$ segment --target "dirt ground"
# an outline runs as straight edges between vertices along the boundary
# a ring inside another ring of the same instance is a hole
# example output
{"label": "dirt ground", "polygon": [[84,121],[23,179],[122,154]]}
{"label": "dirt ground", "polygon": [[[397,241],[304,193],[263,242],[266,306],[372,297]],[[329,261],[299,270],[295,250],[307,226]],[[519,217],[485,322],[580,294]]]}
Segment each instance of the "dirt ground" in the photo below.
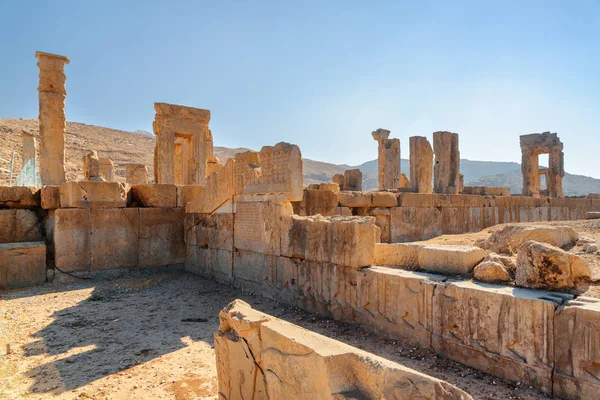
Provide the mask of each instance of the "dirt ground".
{"label": "dirt ground", "polygon": [[[56,282],[35,288],[0,294],[0,399],[217,399],[218,388],[213,347],[213,335],[218,327],[218,312],[233,299],[241,298],[257,309],[457,385],[478,399],[540,399],[548,397],[523,384],[506,382],[438,356],[428,350],[424,350],[366,332],[359,327],[330,320],[266,299],[257,294],[245,292],[178,270],[151,270],[145,271],[95,273],[91,280],[60,284]],[[205,318],[207,322],[183,322],[189,319]]]}

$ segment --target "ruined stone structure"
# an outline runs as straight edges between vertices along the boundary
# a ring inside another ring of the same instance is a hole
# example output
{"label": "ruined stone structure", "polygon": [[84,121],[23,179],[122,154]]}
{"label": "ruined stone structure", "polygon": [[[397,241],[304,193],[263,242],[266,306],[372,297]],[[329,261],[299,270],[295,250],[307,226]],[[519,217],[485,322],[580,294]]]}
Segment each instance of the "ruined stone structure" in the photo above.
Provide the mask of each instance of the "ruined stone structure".
{"label": "ruined stone structure", "polygon": [[125,165],[126,171],[126,183],[133,184],[148,184],[148,171],[147,167],[143,164],[136,164],[130,163]]}
{"label": "ruined stone structure", "polygon": [[[208,126],[210,119],[210,111],[202,109],[162,103],[155,103],[156,114],[153,128],[156,138],[154,175],[156,183],[167,184],[200,185],[205,184],[209,164],[218,164],[218,160],[214,158],[212,135]],[[217,167],[211,166],[212,171]]]}
{"label": "ruined stone structure", "polygon": [[435,193],[446,194],[456,194],[460,192],[461,183],[460,182],[460,158],[458,134],[444,131],[440,131],[433,134],[433,147],[435,156],[434,175],[434,189]]}
{"label": "ruined stone structure", "polygon": [[92,150],[86,154],[83,158],[83,166],[84,180],[89,181],[97,181],[101,182],[105,180],[103,178],[100,174],[100,162],[96,151]]}
{"label": "ruined stone structure", "polygon": [[99,161],[99,171],[100,175],[104,178],[105,181],[110,182],[114,182],[114,165],[113,161],[108,158],[106,158],[102,157],[98,159]]}
{"label": "ruined stone structure", "polygon": [[[541,192],[540,177],[540,173],[544,174],[546,178],[546,184],[549,197],[560,198],[564,197],[562,186],[562,179],[564,175],[564,161],[563,144],[558,137],[556,133],[545,132],[540,134],[532,134],[520,136],[520,142],[522,154],[522,162],[521,166],[523,175],[523,186],[522,195],[527,196],[539,197]],[[539,154],[549,154],[549,165],[548,169],[539,169]]]}
{"label": "ruined stone structure", "polygon": [[384,129],[378,129],[372,133],[373,139],[378,142],[378,180],[379,190],[397,190],[400,186],[400,139],[388,139],[391,131]]}
{"label": "ruined stone structure", "polygon": [[409,138],[410,150],[410,181],[413,192],[427,194],[433,192],[432,180],[433,158],[433,151],[429,142],[426,137],[420,136],[414,136]]}
{"label": "ruined stone structure", "polygon": [[44,185],[58,185],[65,182],[65,140],[66,118],[64,110],[66,93],[65,85],[66,79],[64,72],[64,65],[70,62],[68,58],[63,56],[45,53],[37,51],[35,55],[38,60],[38,66],[40,70],[38,91],[39,95],[39,117],[40,149],[39,157],[41,178]]}

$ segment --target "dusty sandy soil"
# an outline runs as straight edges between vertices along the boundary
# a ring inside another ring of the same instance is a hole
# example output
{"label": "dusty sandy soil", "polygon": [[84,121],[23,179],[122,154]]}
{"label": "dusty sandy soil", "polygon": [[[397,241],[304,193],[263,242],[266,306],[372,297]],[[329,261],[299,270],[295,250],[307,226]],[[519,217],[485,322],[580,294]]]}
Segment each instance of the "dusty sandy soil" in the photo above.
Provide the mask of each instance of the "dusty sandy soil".
{"label": "dusty sandy soil", "polygon": [[[218,311],[232,300],[239,297],[260,310],[450,382],[466,390],[477,399],[540,399],[548,397],[522,384],[508,383],[440,357],[427,350],[420,349],[366,332],[354,325],[345,324],[315,316],[264,298],[259,295],[240,291],[182,271],[164,270],[118,273],[107,271],[95,274],[93,280],[64,284],[52,283],[36,288],[0,294],[0,398],[7,399],[216,399],[218,387],[214,362],[213,335],[218,326]],[[188,318],[206,318],[207,322],[182,322]],[[12,351],[6,355],[7,343]]]}

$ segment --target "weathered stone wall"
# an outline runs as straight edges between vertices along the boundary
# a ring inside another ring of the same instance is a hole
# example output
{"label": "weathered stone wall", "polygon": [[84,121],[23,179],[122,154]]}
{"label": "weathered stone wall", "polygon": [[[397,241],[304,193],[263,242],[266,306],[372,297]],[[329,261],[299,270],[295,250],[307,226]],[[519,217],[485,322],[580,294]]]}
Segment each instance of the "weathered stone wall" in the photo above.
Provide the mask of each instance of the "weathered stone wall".
{"label": "weathered stone wall", "polygon": [[[328,259],[322,252],[332,252],[327,237],[326,218],[316,217],[283,216],[279,255],[236,249],[235,214],[217,214],[213,215],[187,214],[185,223],[187,249],[186,270],[246,289],[262,293],[268,297],[340,320],[358,324],[391,338],[399,338],[434,351],[449,358],[505,379],[529,384],[549,393],[555,393],[568,398],[585,398],[598,389],[600,350],[597,324],[600,319],[600,303],[595,299],[573,299],[572,295],[455,280],[443,276],[375,266],[357,269],[351,262]],[[366,249],[351,244],[343,247],[349,251],[364,254]],[[273,220],[265,220],[262,225],[272,224]],[[342,260],[352,260],[352,254]],[[360,242],[369,242],[364,236]]]}
{"label": "weathered stone wall", "polygon": [[472,398],[468,394],[452,385],[398,364],[254,310],[246,303],[236,299],[220,312],[220,328],[215,334],[215,351],[217,359],[217,372],[219,383],[219,397],[224,400],[233,400],[249,398],[266,399],[340,399],[344,398],[377,399],[439,399],[466,400]]}
{"label": "weathered stone wall", "polygon": [[183,224],[185,212],[184,208],[94,208],[90,209],[74,208],[61,208],[50,211],[48,225],[53,228],[49,233],[53,244],[55,265],[63,271],[73,271],[124,268],[153,267],[185,263],[185,250]]}
{"label": "weathered stone wall", "polygon": [[[584,219],[587,212],[600,210],[600,199],[588,198],[536,198],[520,196],[492,196],[403,193],[371,192],[338,192],[338,204],[335,214],[345,212],[352,215],[367,215],[375,217],[377,226],[381,229],[381,242],[394,243],[425,240],[445,234],[456,234],[468,232],[476,232],[497,224],[515,222],[558,221]],[[312,205],[305,201],[304,210],[310,210]]]}

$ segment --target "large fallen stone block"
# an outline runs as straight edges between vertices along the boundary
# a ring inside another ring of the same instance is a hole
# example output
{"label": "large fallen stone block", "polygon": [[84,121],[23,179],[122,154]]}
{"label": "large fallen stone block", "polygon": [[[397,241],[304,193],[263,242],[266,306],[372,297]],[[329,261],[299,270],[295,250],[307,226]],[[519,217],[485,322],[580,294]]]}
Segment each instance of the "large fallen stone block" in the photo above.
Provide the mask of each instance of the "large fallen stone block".
{"label": "large fallen stone block", "polygon": [[401,266],[405,268],[418,268],[419,264],[419,252],[422,245],[402,243],[394,243],[390,244],[384,243],[377,243],[375,246],[375,265],[382,266]]}
{"label": "large fallen stone block", "polygon": [[179,264],[184,264],[186,256],[186,249],[184,239],[184,224],[185,210],[182,208],[139,208],[140,217],[138,253],[138,267],[155,267]]}
{"label": "large fallen stone block", "polygon": [[600,300],[595,298],[583,297],[578,298],[567,302],[566,306],[557,308],[554,321],[555,358],[553,380],[553,395],[566,399],[597,399],[600,392]]}
{"label": "large fallen stone block", "polygon": [[487,255],[486,251],[474,246],[446,245],[423,245],[419,251],[419,267],[427,271],[439,273],[454,274],[467,274],[472,272],[475,266],[481,262]]}
{"label": "large fallen stone block", "polygon": [[35,212],[31,210],[21,209],[0,209],[0,243],[24,242],[41,241],[42,239],[42,234],[41,225]]}
{"label": "large fallen stone block", "polygon": [[353,398],[376,399],[471,399],[468,394],[445,382],[309,331],[254,310],[246,303],[236,299],[220,313],[220,326],[215,335],[215,347],[220,396],[226,399],[256,398],[261,399],[340,399]]}
{"label": "large fallen stone block", "polygon": [[133,201],[140,207],[173,208],[177,206],[177,186],[173,184],[149,184],[145,185],[132,185],[131,190],[133,197]]}
{"label": "large fallen stone block", "polygon": [[420,268],[430,272],[450,274],[467,274],[486,257],[488,251],[472,246],[446,245],[435,245],[416,243],[395,243],[393,244],[376,244],[376,256],[375,261],[377,265],[394,266],[411,269]]}
{"label": "large fallen stone block", "polygon": [[71,181],[61,185],[60,190],[60,203],[62,208],[121,208],[126,207],[127,193],[127,186],[123,184],[115,182],[105,182],[87,181],[75,182]]}
{"label": "large fallen stone block", "polygon": [[516,266],[515,261],[511,257],[499,255],[495,253],[491,253],[480,263],[474,268],[474,279],[484,282],[493,283],[508,283],[512,281],[516,271]]}
{"label": "large fallen stone block", "polygon": [[587,262],[583,258],[546,243],[541,243],[534,241],[527,241],[519,248],[517,256],[515,283],[519,286],[539,289],[558,290],[566,290],[575,288],[578,283],[591,280],[591,269]]}
{"label": "large fallen stone block", "polygon": [[556,343],[553,336],[554,326],[554,311],[557,305],[574,296],[562,294],[501,286],[466,281],[451,283],[438,283],[433,298],[433,328],[432,347],[439,354],[464,364],[510,381],[521,382],[534,386],[547,393],[552,392],[552,372],[554,364],[554,351]]}
{"label": "large fallen stone block", "polygon": [[304,217],[293,215],[282,218],[283,224],[281,231],[281,254],[287,257],[303,259],[321,262],[328,262],[343,266],[357,268],[372,265],[375,259],[375,244],[380,230],[375,224],[374,217],[344,217],[340,216],[326,217],[316,216]]}
{"label": "large fallen stone block", "polygon": [[20,243],[6,243],[0,244],[0,289],[4,290],[8,289],[33,286],[44,283],[46,279],[46,247],[44,242],[22,242]]}
{"label": "large fallen stone block", "polygon": [[34,208],[40,206],[40,188],[32,186],[31,187],[21,186],[0,186],[0,207],[5,208]]}
{"label": "large fallen stone block", "polygon": [[554,246],[561,247],[576,242],[579,237],[578,233],[570,226],[535,225],[509,224],[491,234],[487,239],[477,242],[476,245],[485,249],[498,253],[515,254],[521,245],[527,241],[531,240],[550,244]]}

